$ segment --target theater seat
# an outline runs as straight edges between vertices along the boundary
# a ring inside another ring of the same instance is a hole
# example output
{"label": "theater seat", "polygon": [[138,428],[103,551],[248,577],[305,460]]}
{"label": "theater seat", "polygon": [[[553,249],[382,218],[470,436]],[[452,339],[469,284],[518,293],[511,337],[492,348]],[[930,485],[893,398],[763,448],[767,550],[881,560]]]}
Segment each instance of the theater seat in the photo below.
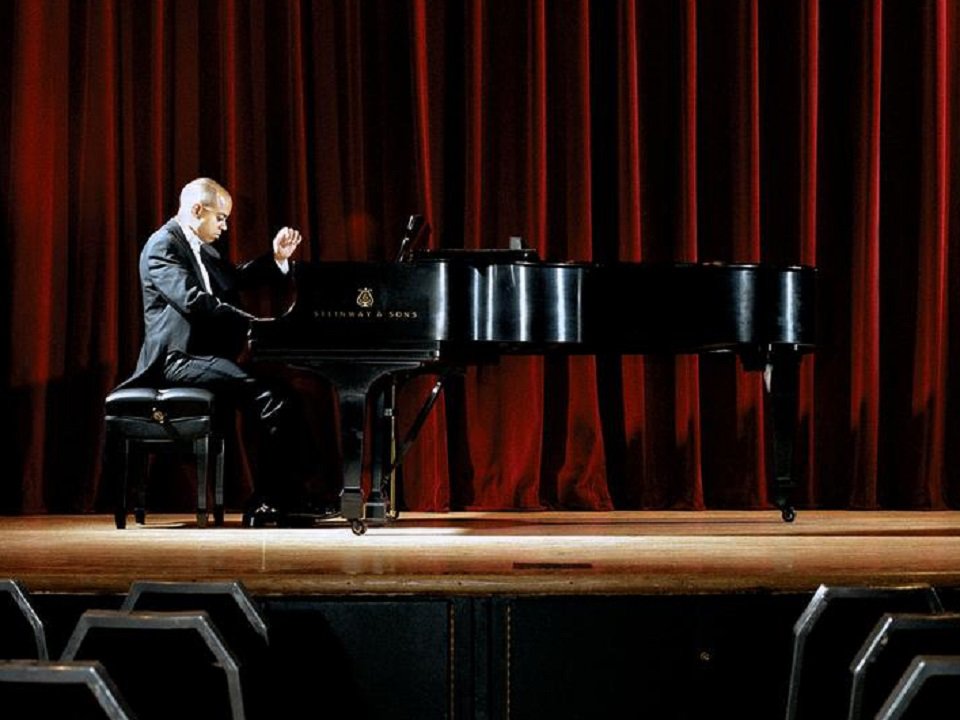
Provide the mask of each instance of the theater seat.
{"label": "theater seat", "polygon": [[206,389],[185,387],[159,389],[147,387],[133,387],[112,391],[105,400],[106,446],[105,466],[116,491],[115,521],[118,529],[126,528],[128,494],[132,491],[136,495],[135,517],[137,524],[144,524],[146,514],[147,462],[150,452],[174,451],[194,454],[197,463],[196,514],[198,527],[206,527],[208,512],[208,477],[213,466],[214,494],[213,512],[215,525],[223,525],[223,467],[224,443],[222,435],[216,432],[214,420],[214,394]]}
{"label": "theater seat", "polygon": [[3,577],[0,581],[0,659],[33,659],[43,661],[49,659],[45,628],[25,589],[17,579]]}
{"label": "theater seat", "polygon": [[61,656],[61,661],[96,660],[103,665],[140,720],[168,720],[172,718],[203,718],[207,720],[241,720],[245,719],[244,696],[238,660],[207,613],[203,611],[166,612],[128,612],[120,610],[86,610],[80,617]]}
{"label": "theater seat", "polygon": [[845,717],[849,706],[852,677],[850,665],[872,629],[885,613],[941,613],[943,608],[935,589],[927,585],[883,587],[831,586],[821,585],[795,624],[792,665],[789,680],[786,714],[787,720],[816,720]]}
{"label": "theater seat", "polygon": [[960,614],[954,613],[922,614],[906,613],[888,613],[883,616],[869,635],[851,665],[852,683],[848,720],[876,717],[879,709],[915,657],[957,655],[960,651]]}
{"label": "theater seat", "polygon": [[13,660],[0,662],[0,713],[27,718],[69,718],[73,720],[133,720],[135,715],[101,663],[95,660],[85,661]]}
{"label": "theater seat", "polygon": [[198,581],[182,582],[137,580],[131,583],[129,591],[120,609],[126,612],[205,612],[221,635],[227,647],[237,660],[244,700],[244,706],[248,718],[266,718],[277,717],[275,704],[276,686],[285,681],[277,667],[277,660],[271,653],[267,621],[259,604],[249,593],[241,581]]}
{"label": "theater seat", "polygon": [[933,655],[920,655],[915,657],[876,716],[876,720],[924,720],[928,718],[950,717],[955,710],[956,700],[960,693],[960,655],[939,656]]}

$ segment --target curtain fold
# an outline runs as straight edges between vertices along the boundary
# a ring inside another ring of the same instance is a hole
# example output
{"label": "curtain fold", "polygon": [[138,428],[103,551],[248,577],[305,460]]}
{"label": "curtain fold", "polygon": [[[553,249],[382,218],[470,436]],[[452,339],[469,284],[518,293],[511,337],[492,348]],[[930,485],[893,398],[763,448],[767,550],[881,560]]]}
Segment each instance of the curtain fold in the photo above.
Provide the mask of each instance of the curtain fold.
{"label": "curtain fold", "polygon": [[[175,211],[180,186],[200,174],[221,179],[236,199],[224,250],[236,261],[263,251],[280,226],[301,229],[303,261],[392,261],[408,215],[422,213],[431,227],[424,245],[435,248],[503,248],[516,236],[548,262],[738,262],[819,267],[819,348],[801,362],[797,446],[800,507],[940,508],[957,506],[959,293],[953,177],[959,165],[958,9],[951,0],[860,0],[848,3],[681,0],[369,1],[11,0],[0,11],[0,155],[5,327],[0,391],[17,427],[3,441],[11,466],[0,492],[4,512],[89,511],[107,506],[101,474],[102,396],[134,367],[142,332],[136,258],[148,234]],[[403,502],[408,509],[653,508],[765,508],[771,455],[761,377],[732,356],[507,357],[451,377],[404,463]],[[319,438],[316,486],[333,493],[337,481],[336,404],[331,387],[299,376]],[[437,379],[426,374],[398,390],[401,438]],[[235,505],[249,489],[249,473],[241,452],[228,498]],[[172,507],[191,504],[183,484],[166,497]],[[659,308],[616,308],[618,323]],[[284,311],[251,301],[260,315]]]}

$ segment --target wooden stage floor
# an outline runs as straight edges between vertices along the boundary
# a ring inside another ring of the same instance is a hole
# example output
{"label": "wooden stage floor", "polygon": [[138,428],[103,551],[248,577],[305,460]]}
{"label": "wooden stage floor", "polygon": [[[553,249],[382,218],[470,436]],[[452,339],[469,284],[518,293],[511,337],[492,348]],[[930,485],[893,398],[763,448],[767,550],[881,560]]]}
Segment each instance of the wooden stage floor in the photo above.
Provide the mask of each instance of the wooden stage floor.
{"label": "wooden stage floor", "polygon": [[57,515],[0,517],[0,577],[19,579],[30,592],[124,593],[133,580],[241,580],[255,595],[582,595],[728,593],[758,591],[806,592],[822,583],[861,585],[928,584],[947,587],[960,587],[960,512],[800,511],[794,523],[784,523],[776,511],[489,512],[409,513],[357,537],[342,520],[327,520],[305,529],[244,529],[238,515],[228,515],[224,527],[197,529],[193,515],[148,515],[146,525],[117,530],[110,515]]}

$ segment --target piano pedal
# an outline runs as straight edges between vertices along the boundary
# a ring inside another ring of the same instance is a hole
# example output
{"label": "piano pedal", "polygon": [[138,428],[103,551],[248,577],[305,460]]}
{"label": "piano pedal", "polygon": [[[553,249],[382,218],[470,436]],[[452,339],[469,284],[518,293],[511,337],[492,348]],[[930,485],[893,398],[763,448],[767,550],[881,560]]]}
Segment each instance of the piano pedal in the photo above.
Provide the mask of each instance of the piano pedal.
{"label": "piano pedal", "polygon": [[363,535],[369,526],[384,526],[397,518],[399,513],[395,510],[388,507],[388,503],[379,501],[372,501],[364,504],[362,518],[357,518],[349,519],[352,531],[356,535]]}
{"label": "piano pedal", "polygon": [[380,502],[369,502],[364,505],[364,514],[363,519],[370,523],[381,524],[387,520],[387,508],[386,503]]}

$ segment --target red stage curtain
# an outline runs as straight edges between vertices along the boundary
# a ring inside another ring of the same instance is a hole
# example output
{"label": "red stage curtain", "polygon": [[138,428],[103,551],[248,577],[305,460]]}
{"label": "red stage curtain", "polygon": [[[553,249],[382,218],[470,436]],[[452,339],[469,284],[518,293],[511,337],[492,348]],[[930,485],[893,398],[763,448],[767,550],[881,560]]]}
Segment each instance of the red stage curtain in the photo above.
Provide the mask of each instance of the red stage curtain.
{"label": "red stage curtain", "polygon": [[[957,505],[959,346],[957,208],[953,178],[959,163],[958,8],[947,0],[864,0],[844,3],[683,0],[369,1],[163,0],[11,0],[0,8],[0,199],[3,215],[3,407],[13,428],[5,434],[0,509],[9,512],[89,511],[101,507],[102,396],[134,366],[142,331],[135,259],[147,235],[174,211],[180,185],[199,174],[219,178],[236,198],[226,252],[238,260],[261,251],[280,225],[304,231],[304,260],[388,260],[395,255],[403,221],[413,211],[427,215],[432,247],[501,248],[518,235],[549,261],[726,261],[812,264],[821,269],[821,348],[801,367],[801,508],[943,508]],[[621,508],[768,508],[761,380],[730,357],[505,358],[499,365],[473,368],[446,390],[406,461],[403,496],[408,509]],[[409,425],[433,379],[422,377],[401,390],[401,429]],[[611,308],[612,323],[658,308]],[[319,405],[320,424],[332,424],[333,404]],[[248,479],[230,490],[238,501]]]}

